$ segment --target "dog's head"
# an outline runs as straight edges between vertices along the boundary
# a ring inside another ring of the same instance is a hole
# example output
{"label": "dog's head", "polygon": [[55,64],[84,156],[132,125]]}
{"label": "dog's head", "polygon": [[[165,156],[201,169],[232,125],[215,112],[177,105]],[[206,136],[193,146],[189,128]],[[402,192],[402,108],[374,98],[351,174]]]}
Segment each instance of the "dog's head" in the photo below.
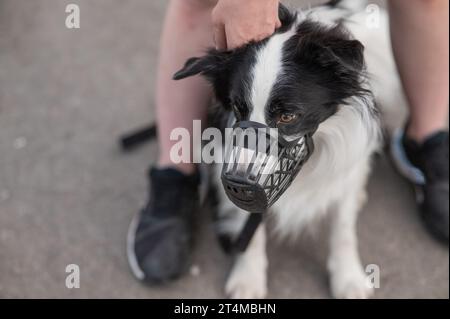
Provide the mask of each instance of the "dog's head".
{"label": "dog's head", "polygon": [[223,52],[211,50],[203,57],[189,59],[181,70],[173,76],[177,80],[199,74],[203,75],[211,82],[218,100],[226,109],[232,110],[238,120],[249,120],[264,123],[271,127],[277,127],[280,133],[286,137],[292,137],[315,131],[319,124],[337,112],[338,106],[344,103],[346,99],[363,94],[362,80],[364,71],[363,44],[353,39],[341,26],[329,27],[307,19],[301,21],[297,16],[286,10],[280,10],[280,16],[283,26],[270,38],[260,42],[249,44],[236,50]]}

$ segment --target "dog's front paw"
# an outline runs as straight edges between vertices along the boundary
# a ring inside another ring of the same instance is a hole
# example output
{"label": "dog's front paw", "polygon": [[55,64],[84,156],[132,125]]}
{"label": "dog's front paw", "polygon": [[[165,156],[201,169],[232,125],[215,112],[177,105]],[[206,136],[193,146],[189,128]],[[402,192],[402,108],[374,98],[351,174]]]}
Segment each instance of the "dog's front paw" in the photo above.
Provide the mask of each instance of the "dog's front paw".
{"label": "dog's front paw", "polygon": [[366,275],[362,270],[358,269],[345,269],[347,270],[336,271],[331,274],[331,291],[334,297],[340,299],[368,299],[373,295],[374,291],[370,285]]}
{"label": "dog's front paw", "polygon": [[259,265],[241,261],[235,264],[227,280],[225,288],[225,292],[228,297],[234,299],[262,299],[266,297],[267,293],[267,276],[265,268]]}

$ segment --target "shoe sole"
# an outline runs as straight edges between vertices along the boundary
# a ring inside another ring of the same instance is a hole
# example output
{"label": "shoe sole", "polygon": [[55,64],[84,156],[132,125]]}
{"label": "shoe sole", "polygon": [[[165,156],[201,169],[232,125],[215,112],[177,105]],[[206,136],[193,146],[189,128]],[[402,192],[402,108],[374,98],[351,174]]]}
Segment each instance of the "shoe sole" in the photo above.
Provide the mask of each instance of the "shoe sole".
{"label": "shoe sole", "polygon": [[423,203],[423,192],[422,188],[425,184],[425,177],[422,171],[418,168],[413,165],[408,159],[402,144],[404,133],[404,129],[397,129],[394,134],[391,140],[390,147],[391,158],[392,158],[394,165],[401,175],[414,184],[416,199],[419,204]]}
{"label": "shoe sole", "polygon": [[126,248],[128,263],[133,274],[135,278],[141,281],[145,281],[145,274],[139,266],[135,253],[134,249],[135,239],[135,235],[137,228],[140,215],[140,211],[138,214],[134,215],[128,229],[127,238],[127,246]]}
{"label": "shoe sole", "polygon": [[[133,217],[128,228],[126,246],[126,250],[128,263],[132,273],[135,278],[140,281],[145,281],[146,279],[145,274],[140,267],[136,257],[134,248],[135,244],[135,236],[138,225],[139,219],[141,213],[139,212],[133,216]],[[209,184],[208,169],[200,164],[199,168],[200,180],[199,191],[200,207],[202,207],[206,200]]]}

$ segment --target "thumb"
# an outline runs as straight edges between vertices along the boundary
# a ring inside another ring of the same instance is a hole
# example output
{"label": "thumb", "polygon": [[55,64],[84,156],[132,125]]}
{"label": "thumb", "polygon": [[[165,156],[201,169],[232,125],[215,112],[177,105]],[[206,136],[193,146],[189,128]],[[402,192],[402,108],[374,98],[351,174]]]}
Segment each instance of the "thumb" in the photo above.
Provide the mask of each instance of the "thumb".
{"label": "thumb", "polygon": [[282,25],[282,24],[279,18],[278,18],[276,22],[276,29],[277,29],[283,26]]}
{"label": "thumb", "polygon": [[217,50],[226,50],[227,48],[227,43],[226,36],[225,27],[223,24],[219,24],[214,27],[214,42]]}

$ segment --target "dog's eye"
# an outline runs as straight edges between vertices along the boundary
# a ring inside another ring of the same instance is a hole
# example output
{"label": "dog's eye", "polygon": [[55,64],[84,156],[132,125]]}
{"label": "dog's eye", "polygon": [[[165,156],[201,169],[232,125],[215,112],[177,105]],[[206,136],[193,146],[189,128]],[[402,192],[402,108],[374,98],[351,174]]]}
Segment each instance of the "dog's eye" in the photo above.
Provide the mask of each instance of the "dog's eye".
{"label": "dog's eye", "polygon": [[285,113],[280,115],[278,123],[281,123],[286,124],[290,123],[296,119],[297,117],[297,115],[289,113]]}

